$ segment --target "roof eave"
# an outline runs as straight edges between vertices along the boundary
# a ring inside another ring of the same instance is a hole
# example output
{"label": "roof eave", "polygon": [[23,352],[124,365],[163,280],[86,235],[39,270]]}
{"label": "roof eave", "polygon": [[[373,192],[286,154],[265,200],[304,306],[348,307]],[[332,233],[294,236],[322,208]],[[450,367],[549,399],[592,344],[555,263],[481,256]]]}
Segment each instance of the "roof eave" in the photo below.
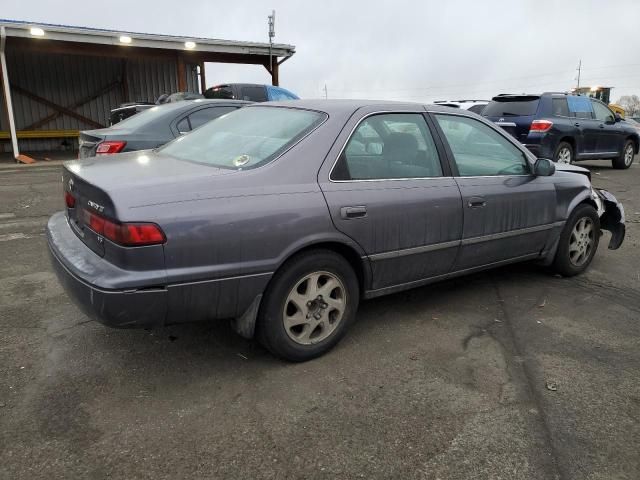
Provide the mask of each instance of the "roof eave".
{"label": "roof eave", "polygon": [[[136,46],[134,47],[194,52],[207,52],[252,55],[269,55],[269,45],[265,43],[259,43],[208,39],[193,37],[182,37],[101,30],[97,31],[71,27],[51,27],[43,28],[45,32],[45,37],[34,37],[30,32],[30,27],[45,27],[38,24],[16,26],[9,23],[0,22],[5,28],[7,37],[29,38],[38,41],[46,39],[74,43],[123,46]],[[272,55],[278,57],[285,57],[292,56],[295,52],[295,47],[287,44],[273,44],[271,51]],[[132,38],[132,43],[124,45],[118,40],[122,34]],[[184,44],[189,41],[196,43],[195,48],[186,49]]]}

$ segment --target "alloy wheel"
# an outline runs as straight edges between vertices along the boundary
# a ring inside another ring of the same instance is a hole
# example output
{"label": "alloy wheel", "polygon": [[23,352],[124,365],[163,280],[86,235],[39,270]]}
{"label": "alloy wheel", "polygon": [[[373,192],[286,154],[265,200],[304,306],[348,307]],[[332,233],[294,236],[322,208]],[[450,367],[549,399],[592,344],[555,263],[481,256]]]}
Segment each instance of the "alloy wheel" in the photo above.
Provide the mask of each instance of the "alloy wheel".
{"label": "alloy wheel", "polygon": [[634,149],[633,145],[629,144],[626,149],[624,153],[624,162],[626,166],[630,166],[633,162],[634,154]]}
{"label": "alloy wheel", "polygon": [[287,296],[284,306],[283,321],[286,333],[295,342],[304,345],[310,345],[318,343],[330,336],[337,327],[343,318],[347,303],[347,297],[346,290],[342,282],[335,274],[324,271],[310,273],[298,281]]}
{"label": "alloy wheel", "polygon": [[569,256],[570,261],[574,266],[579,267],[583,265],[589,258],[593,247],[594,239],[594,227],[592,219],[588,217],[583,217],[577,221],[572,231],[569,241]]}
{"label": "alloy wheel", "polygon": [[562,147],[558,152],[556,157],[556,161],[557,163],[566,164],[570,164],[571,162],[571,150],[566,147]]}

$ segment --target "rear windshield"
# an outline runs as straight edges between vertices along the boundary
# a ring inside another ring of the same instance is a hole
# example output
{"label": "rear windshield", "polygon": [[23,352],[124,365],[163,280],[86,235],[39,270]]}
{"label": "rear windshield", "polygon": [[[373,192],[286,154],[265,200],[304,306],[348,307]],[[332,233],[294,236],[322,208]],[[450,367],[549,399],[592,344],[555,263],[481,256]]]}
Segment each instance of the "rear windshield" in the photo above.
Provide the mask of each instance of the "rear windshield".
{"label": "rear windshield", "polygon": [[538,107],[539,99],[526,100],[503,100],[490,102],[485,108],[482,113],[485,116],[497,117],[508,116],[526,116],[535,115]]}
{"label": "rear windshield", "polygon": [[204,94],[205,98],[216,99],[233,99],[233,92],[230,86],[216,86],[218,87],[213,87],[207,90],[206,90]]}
{"label": "rear windshield", "polygon": [[180,159],[222,168],[240,170],[258,167],[271,161],[325,120],[326,115],[318,112],[296,109],[272,107],[251,107],[236,110],[206,124],[189,134],[179,138],[160,149],[162,153]]}

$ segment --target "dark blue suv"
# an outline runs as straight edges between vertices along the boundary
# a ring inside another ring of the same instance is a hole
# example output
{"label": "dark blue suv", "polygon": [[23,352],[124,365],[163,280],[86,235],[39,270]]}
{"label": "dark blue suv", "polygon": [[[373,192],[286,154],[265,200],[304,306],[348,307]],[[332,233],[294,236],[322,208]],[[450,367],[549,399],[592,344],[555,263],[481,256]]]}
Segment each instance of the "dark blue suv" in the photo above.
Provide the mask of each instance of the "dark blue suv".
{"label": "dark blue suv", "polygon": [[500,95],[493,98],[483,111],[483,115],[510,133],[538,157],[551,159],[560,163],[572,163],[579,160],[600,159],[611,159],[613,167],[619,169],[629,168],[633,162],[634,155],[638,153],[640,142],[639,132],[614,113],[602,102],[585,96],[562,93],[544,93],[540,95]]}

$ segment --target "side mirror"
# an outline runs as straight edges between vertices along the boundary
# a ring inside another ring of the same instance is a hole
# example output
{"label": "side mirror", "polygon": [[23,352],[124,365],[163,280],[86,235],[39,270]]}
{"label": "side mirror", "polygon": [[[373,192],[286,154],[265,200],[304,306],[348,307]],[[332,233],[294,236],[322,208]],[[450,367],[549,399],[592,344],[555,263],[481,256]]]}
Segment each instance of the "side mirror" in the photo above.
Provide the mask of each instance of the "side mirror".
{"label": "side mirror", "polygon": [[544,158],[538,158],[534,165],[534,176],[552,176],[555,172],[556,168],[554,162],[548,159]]}
{"label": "side mirror", "polygon": [[615,113],[615,120],[616,124],[617,122],[621,122],[623,119],[619,113]]}

